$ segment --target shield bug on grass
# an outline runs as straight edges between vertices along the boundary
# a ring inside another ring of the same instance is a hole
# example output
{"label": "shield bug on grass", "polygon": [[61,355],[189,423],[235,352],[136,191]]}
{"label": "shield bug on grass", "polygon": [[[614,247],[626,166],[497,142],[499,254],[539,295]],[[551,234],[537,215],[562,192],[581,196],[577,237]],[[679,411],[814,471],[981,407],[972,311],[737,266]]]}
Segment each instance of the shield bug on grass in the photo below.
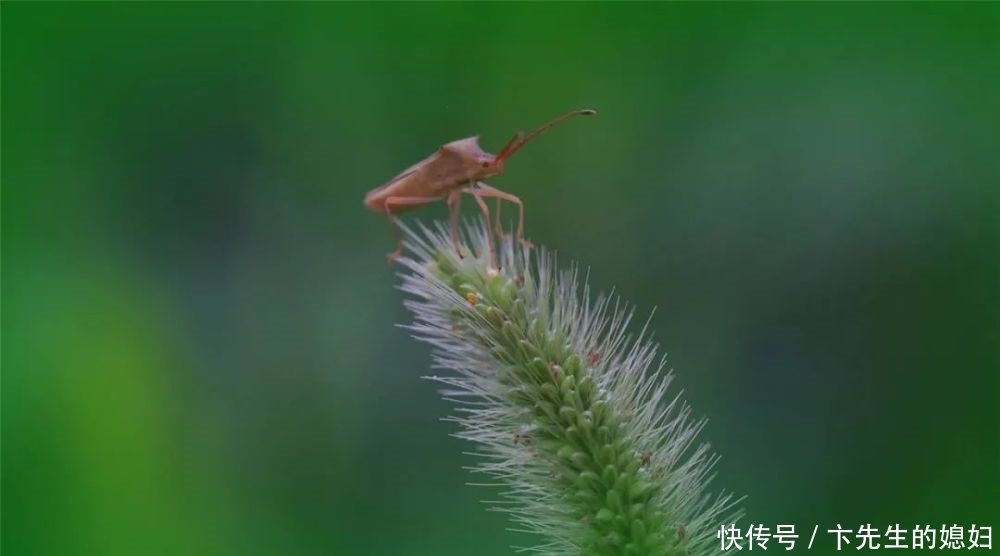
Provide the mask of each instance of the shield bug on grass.
{"label": "shield bug on grass", "polygon": [[593,109],[579,109],[565,114],[547,122],[528,134],[518,131],[496,155],[486,152],[479,146],[479,134],[444,144],[434,153],[403,171],[386,183],[370,191],[364,198],[364,205],[372,211],[387,215],[391,232],[396,240],[396,250],[387,255],[390,264],[402,254],[402,240],[394,224],[396,215],[442,199],[446,200],[449,210],[451,240],[460,257],[461,253],[458,243],[457,220],[460,194],[466,193],[472,196],[485,217],[491,253],[495,261],[493,231],[490,227],[490,214],[484,199],[493,198],[497,200],[497,233],[502,234],[499,218],[499,202],[506,201],[516,204],[519,209],[517,240],[524,245],[530,246],[523,233],[524,210],[522,201],[514,195],[489,186],[481,181],[503,174],[505,161],[529,142],[552,127],[575,116],[597,114]]}

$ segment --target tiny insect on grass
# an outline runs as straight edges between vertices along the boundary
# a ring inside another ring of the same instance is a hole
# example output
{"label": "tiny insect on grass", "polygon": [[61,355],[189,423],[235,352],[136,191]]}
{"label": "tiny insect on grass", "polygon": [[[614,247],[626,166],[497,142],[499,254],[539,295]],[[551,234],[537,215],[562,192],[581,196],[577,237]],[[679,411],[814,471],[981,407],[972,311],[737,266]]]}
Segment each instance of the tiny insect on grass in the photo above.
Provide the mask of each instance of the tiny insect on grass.
{"label": "tiny insect on grass", "polygon": [[389,265],[402,254],[402,241],[395,224],[396,215],[442,199],[446,200],[449,211],[451,239],[458,255],[462,256],[457,234],[459,201],[462,193],[471,195],[484,216],[489,237],[491,259],[496,262],[493,232],[489,225],[491,218],[485,199],[492,198],[497,200],[495,228],[497,234],[503,236],[500,214],[500,201],[507,201],[517,205],[519,210],[516,240],[529,248],[532,244],[524,238],[524,209],[522,201],[518,197],[490,186],[482,181],[503,174],[505,161],[529,142],[549,129],[575,116],[597,114],[593,109],[579,109],[550,120],[529,133],[517,132],[497,154],[486,153],[480,146],[478,135],[456,140],[439,147],[436,152],[406,169],[384,184],[370,191],[364,198],[364,205],[372,211],[387,215],[390,231],[396,240],[396,249],[387,255]]}

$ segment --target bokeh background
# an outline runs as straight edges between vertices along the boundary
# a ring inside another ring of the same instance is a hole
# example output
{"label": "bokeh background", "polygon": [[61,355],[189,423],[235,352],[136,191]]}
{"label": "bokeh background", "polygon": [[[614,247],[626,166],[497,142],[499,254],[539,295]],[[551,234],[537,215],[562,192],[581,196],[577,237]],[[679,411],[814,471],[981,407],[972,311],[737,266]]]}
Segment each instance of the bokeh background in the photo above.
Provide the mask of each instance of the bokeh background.
{"label": "bokeh background", "polygon": [[[1000,10],[998,4],[678,4],[2,3],[3,354],[2,415],[4,554],[501,555],[530,542],[479,503],[496,492],[467,487],[469,459],[444,418],[450,409],[427,380],[429,352],[395,325],[408,319],[384,256],[393,247],[384,219],[361,206],[363,194],[447,141],[477,133],[493,152],[512,134],[572,108],[595,107],[601,115],[568,123],[520,152],[494,184],[525,199],[528,237],[589,268],[595,289],[616,289],[645,313],[657,306],[653,329],[697,414],[711,419],[703,435],[723,456],[714,486],[747,495],[745,524],[797,524],[804,544],[813,526],[1000,525],[1000,347],[1000,203]],[[407,222],[445,217],[443,203],[406,217]],[[812,552],[834,553],[834,538],[821,532]]]}

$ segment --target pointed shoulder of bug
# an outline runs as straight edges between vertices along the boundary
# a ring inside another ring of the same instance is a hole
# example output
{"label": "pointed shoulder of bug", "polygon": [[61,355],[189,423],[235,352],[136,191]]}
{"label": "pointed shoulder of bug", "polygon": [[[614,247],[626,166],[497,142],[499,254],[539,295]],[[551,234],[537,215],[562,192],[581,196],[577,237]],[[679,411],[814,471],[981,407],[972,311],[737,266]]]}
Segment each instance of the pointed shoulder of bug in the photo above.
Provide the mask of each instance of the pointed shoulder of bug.
{"label": "pointed shoulder of bug", "polygon": [[479,135],[472,136],[452,141],[441,146],[438,150],[439,154],[447,156],[462,155],[462,156],[471,157],[483,155],[489,155],[481,147],[479,143],[480,137]]}

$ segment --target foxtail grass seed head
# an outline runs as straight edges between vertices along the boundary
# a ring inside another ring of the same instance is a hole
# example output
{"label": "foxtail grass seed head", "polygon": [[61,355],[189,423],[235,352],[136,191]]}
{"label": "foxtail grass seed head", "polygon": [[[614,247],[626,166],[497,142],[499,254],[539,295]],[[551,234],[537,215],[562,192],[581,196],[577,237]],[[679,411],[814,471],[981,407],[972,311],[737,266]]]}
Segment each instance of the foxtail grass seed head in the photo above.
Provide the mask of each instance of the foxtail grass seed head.
{"label": "foxtail grass seed head", "polygon": [[540,543],[528,549],[551,555],[662,555],[703,556],[721,553],[714,537],[720,525],[733,523],[742,516],[732,495],[706,493],[717,458],[707,445],[694,442],[705,421],[692,419],[690,408],[670,388],[673,372],[664,372],[664,363],[643,327],[637,336],[628,332],[635,312],[616,297],[601,295],[592,301],[590,289],[575,267],[558,271],[555,256],[542,249],[527,250],[515,241],[504,239],[498,250],[499,268],[493,268],[484,220],[464,224],[460,240],[472,248],[459,258],[445,225],[404,229],[408,256],[402,259],[401,286],[414,320],[405,327],[433,348],[433,366],[446,374],[428,377],[444,386],[443,396],[455,404],[456,436],[474,443],[482,457],[474,470],[506,488],[492,507],[508,514],[519,530],[535,534]]}

